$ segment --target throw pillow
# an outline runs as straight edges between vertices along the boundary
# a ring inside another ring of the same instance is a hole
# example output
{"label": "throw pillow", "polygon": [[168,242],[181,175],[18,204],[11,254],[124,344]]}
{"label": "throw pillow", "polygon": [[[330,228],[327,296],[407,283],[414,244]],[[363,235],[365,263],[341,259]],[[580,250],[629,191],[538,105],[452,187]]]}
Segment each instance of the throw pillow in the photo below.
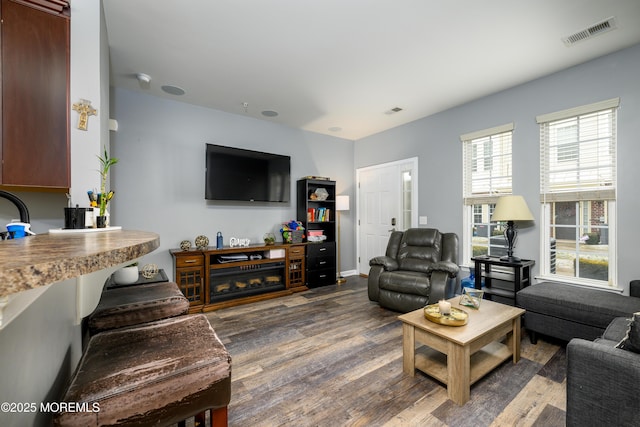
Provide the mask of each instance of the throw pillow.
{"label": "throw pillow", "polygon": [[640,312],[638,312],[633,314],[633,316],[629,324],[629,328],[625,337],[622,341],[615,346],[618,348],[630,351],[637,353],[640,353]]}

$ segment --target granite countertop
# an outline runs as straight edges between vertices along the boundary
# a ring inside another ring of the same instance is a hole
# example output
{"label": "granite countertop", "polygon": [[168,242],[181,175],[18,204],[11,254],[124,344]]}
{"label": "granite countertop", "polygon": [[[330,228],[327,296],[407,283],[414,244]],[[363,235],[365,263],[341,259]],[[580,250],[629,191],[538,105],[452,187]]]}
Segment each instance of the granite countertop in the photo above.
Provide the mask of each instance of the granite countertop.
{"label": "granite countertop", "polygon": [[151,252],[159,247],[159,237],[156,233],[141,231],[115,230],[102,232],[69,234],[44,234],[0,242],[0,298],[19,292],[94,272],[138,258]]}

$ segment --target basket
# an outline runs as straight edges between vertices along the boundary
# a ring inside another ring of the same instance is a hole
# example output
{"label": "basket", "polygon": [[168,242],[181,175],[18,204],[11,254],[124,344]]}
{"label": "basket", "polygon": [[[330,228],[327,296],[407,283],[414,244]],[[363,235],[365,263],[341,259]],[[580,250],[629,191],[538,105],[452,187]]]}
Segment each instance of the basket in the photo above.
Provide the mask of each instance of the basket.
{"label": "basket", "polygon": [[286,243],[302,243],[304,234],[304,230],[288,230],[282,232],[283,238],[283,242]]}

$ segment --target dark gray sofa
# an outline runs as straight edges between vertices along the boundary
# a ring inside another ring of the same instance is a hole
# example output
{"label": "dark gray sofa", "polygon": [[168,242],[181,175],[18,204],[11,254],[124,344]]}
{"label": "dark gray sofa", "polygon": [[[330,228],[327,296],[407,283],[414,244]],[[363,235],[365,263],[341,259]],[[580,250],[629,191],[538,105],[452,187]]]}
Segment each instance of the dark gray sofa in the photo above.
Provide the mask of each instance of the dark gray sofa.
{"label": "dark gray sofa", "polygon": [[640,354],[614,347],[625,337],[630,319],[620,317],[612,321],[601,338],[591,341],[580,339],[572,339],[567,346],[567,394],[566,423],[567,427],[600,426],[640,426],[640,409],[638,405],[638,397],[640,393]]}

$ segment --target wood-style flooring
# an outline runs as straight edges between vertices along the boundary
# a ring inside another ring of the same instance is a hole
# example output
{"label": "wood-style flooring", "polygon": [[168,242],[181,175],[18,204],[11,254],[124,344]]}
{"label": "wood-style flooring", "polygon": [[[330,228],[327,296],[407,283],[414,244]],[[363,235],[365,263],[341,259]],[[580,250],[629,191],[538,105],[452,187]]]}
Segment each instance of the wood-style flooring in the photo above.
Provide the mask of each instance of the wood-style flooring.
{"label": "wood-style flooring", "polygon": [[472,386],[470,400],[462,407],[448,400],[445,386],[419,372],[413,378],[402,373],[402,328],[397,313],[382,308],[367,299],[366,278],[350,277],[346,284],[321,287],[293,295],[210,312],[207,317],[232,356],[232,395],[229,407],[229,425],[233,427],[250,426],[565,426],[565,349],[562,343],[545,342],[542,336],[534,346],[523,333],[521,360],[515,365],[509,360]]}

